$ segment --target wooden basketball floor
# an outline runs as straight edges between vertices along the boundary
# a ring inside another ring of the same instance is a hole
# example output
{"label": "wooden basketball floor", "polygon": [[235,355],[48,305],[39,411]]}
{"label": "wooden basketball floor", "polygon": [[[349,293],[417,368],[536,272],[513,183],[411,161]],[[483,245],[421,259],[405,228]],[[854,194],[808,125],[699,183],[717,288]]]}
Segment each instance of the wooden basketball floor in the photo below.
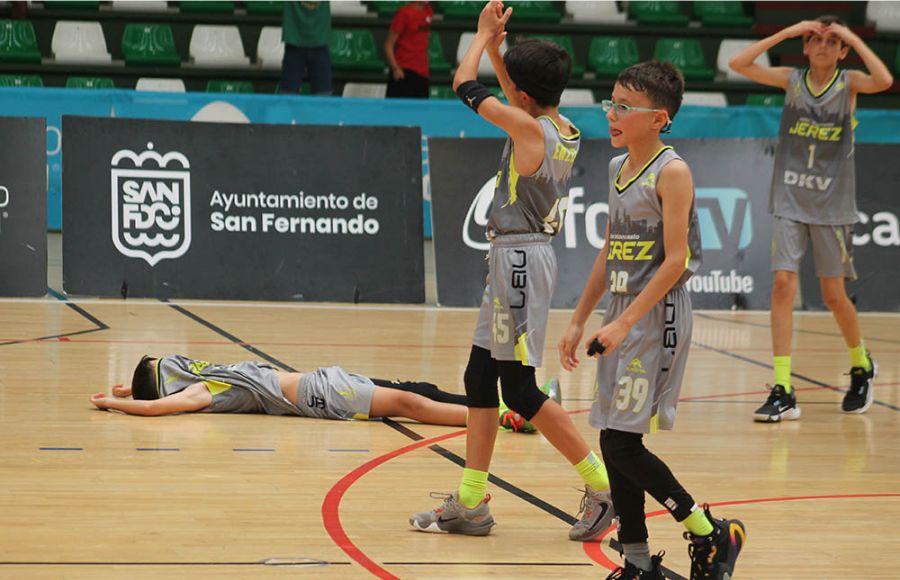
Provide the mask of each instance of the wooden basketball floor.
{"label": "wooden basketball floor", "polygon": [[[341,422],[298,418],[200,414],[152,418],[125,416],[94,410],[88,395],[129,379],[140,355],[178,353],[218,362],[266,358],[300,370],[335,364],[372,377],[430,380],[459,393],[476,314],[475,310],[391,307],[45,299],[0,302],[0,578],[284,578],[293,577],[510,578],[603,578],[608,560],[619,561],[608,541],[583,545],[566,538],[580,498],[578,476],[541,436],[500,432],[492,472],[505,483],[490,485],[497,528],[486,538],[420,534],[409,529],[407,515],[437,505],[427,494],[456,487],[465,440],[463,430],[404,422]],[[866,341],[880,366],[873,408],[863,416],[838,412],[849,359],[830,314],[797,314],[794,342],[795,380],[803,413],[801,421],[777,425],[753,424],[750,413],[763,402],[771,378],[768,319],[765,313],[698,312],[676,429],[647,438],[648,446],[665,459],[696,500],[716,505],[714,514],[743,519],[750,535],[737,570],[737,578],[896,578],[900,573],[900,460],[900,315],[861,315]],[[570,313],[552,312],[546,360],[538,378],[561,376],[565,407],[595,450],[598,435],[587,423],[594,367],[586,362],[572,375],[561,371],[554,348]],[[666,550],[665,566],[682,577],[688,575],[688,556],[680,527],[665,514],[650,518],[651,550]],[[648,497],[648,510],[660,508]]]}

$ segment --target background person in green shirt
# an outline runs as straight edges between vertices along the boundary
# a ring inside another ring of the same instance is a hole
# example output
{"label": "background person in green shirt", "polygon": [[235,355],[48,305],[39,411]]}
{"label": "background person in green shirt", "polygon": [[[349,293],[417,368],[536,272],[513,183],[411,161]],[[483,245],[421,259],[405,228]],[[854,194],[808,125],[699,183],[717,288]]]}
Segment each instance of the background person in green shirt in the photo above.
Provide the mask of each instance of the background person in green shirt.
{"label": "background person in green shirt", "polygon": [[279,92],[299,94],[301,85],[305,78],[310,81],[312,95],[332,95],[331,64],[329,50],[329,43],[331,32],[331,15],[329,2],[304,1],[285,1],[284,6],[282,36],[285,46]]}

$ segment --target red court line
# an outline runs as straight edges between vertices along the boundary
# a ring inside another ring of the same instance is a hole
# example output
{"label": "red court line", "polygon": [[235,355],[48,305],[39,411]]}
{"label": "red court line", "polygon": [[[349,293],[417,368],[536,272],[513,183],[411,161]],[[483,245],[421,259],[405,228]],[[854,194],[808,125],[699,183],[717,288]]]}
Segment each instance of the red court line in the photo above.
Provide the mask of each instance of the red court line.
{"label": "red court line", "polygon": [[384,579],[397,579],[398,577],[392,574],[366,556],[349,538],[343,528],[339,512],[341,500],[348,489],[364,475],[380,465],[402,454],[452,438],[464,435],[467,430],[461,430],[419,441],[375,458],[358,467],[339,480],[329,491],[326,495],[322,505],[322,512],[323,522],[327,532],[338,547],[354,560],[375,576]]}
{"label": "red court line", "polygon": [[[842,499],[879,498],[900,497],[900,493],[888,493],[874,494],[850,494],[774,497],[727,501],[710,504],[711,507],[739,505],[761,503],[768,503],[813,500]],[[602,540],[614,530],[616,526],[611,526],[593,541],[583,543],[583,548],[587,556],[593,561],[610,570],[614,569],[619,566],[604,554]],[[670,513],[666,510],[659,510],[647,514],[647,519]]]}

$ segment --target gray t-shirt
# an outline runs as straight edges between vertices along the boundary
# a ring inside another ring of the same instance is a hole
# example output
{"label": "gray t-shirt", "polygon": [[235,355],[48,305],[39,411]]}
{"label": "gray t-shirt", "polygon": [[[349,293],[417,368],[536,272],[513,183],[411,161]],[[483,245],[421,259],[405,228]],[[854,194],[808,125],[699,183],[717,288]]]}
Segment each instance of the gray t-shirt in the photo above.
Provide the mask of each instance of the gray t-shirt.
{"label": "gray t-shirt", "polygon": [[858,222],[855,193],[854,124],[848,72],[837,70],[828,86],[816,95],[810,87],[807,70],[795,69],[790,75],[781,122],[770,197],[770,212],[776,216],[807,224],[826,225],[846,225]]}
{"label": "gray t-shirt", "polygon": [[273,415],[285,415],[306,416],[300,409],[284,397],[277,376],[277,369],[263,362],[242,362],[229,365],[219,365],[197,360],[190,359],[181,355],[170,355],[159,360],[157,368],[157,386],[161,397],[175,394],[196,383],[204,383],[212,395],[212,403],[202,412],[231,413],[261,413]]}
{"label": "gray t-shirt", "polygon": [[[615,294],[638,294],[655,274],[665,259],[663,214],[661,201],[657,193],[658,176],[666,165],[673,160],[681,159],[669,145],[661,149],[635,176],[625,183],[618,181],[628,156],[624,154],[613,158],[609,167],[609,220],[610,238],[606,269],[608,290]],[[699,269],[702,259],[700,233],[695,203],[691,205],[687,242],[688,254],[685,273],[673,287],[679,287]]]}
{"label": "gray t-shirt", "polygon": [[544,132],[545,154],[540,168],[531,176],[520,176],[515,170],[515,152],[512,140],[508,138],[503,152],[495,186],[495,191],[487,227],[488,238],[500,235],[534,233],[557,234],[562,227],[564,206],[560,207],[568,196],[568,186],[573,164],[580,146],[580,132],[575,128],[572,135],[568,134],[570,122],[564,118],[565,128],[558,128],[551,118],[543,116],[537,118]]}

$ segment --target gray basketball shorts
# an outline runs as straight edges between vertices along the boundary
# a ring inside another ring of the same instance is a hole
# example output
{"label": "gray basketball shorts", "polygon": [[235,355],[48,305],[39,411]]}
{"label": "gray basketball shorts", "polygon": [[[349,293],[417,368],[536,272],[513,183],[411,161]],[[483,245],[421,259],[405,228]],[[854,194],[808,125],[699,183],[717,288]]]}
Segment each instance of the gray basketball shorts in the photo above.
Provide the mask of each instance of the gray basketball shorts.
{"label": "gray basketball shorts", "polygon": [[369,378],[344,371],[341,367],[327,367],[303,374],[299,382],[297,406],[301,409],[305,416],[328,419],[368,419],[373,396],[376,388]]}
{"label": "gray basketball shorts", "polygon": [[515,234],[495,237],[492,241],[489,256],[489,273],[473,341],[473,345],[489,350],[493,358],[500,361],[520,361],[524,366],[541,367],[550,304],[556,280],[557,264],[555,252],[550,243],[551,237],[544,234]]}
{"label": "gray basketball shorts", "polygon": [[[674,425],[677,404],[690,346],[692,329],[692,310],[690,297],[683,285],[672,290],[631,328],[623,343],[610,353],[599,357],[594,398],[589,420],[591,425],[598,429],[613,429],[635,433],[651,433],[659,429],[671,430]],[[618,318],[637,296],[614,294],[604,317],[604,325]]]}
{"label": "gray basketball shorts", "polygon": [[783,270],[797,273],[809,242],[811,242],[816,273],[817,277],[840,277],[852,280],[856,278],[856,272],[853,263],[853,246],[852,241],[853,225],[844,225],[838,226],[807,224],[776,216],[773,223],[772,258],[772,271]]}

